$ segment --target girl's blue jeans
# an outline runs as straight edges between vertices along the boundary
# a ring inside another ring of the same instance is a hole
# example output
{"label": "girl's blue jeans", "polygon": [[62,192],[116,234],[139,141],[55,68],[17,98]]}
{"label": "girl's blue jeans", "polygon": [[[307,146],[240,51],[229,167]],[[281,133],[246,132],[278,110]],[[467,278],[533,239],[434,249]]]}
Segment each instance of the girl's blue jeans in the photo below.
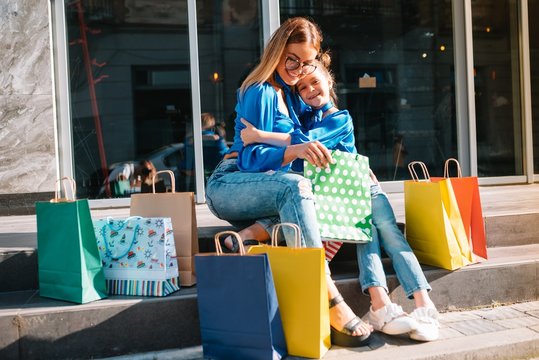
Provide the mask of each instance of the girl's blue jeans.
{"label": "girl's blue jeans", "polygon": [[422,290],[432,290],[427,281],[415,255],[397,225],[395,215],[386,195],[381,189],[379,184],[371,185],[372,213],[372,241],[364,244],[358,244],[356,249],[359,269],[359,279],[363,293],[368,294],[368,287],[380,286],[388,290],[386,278],[381,259],[381,251],[382,247],[390,258],[397,277],[408,298],[412,298],[415,291]]}

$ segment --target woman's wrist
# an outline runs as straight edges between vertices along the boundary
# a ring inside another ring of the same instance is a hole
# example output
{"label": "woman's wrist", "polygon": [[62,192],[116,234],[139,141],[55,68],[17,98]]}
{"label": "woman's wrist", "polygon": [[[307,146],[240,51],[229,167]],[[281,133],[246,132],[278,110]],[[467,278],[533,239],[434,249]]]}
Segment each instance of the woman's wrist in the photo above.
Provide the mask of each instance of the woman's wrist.
{"label": "woman's wrist", "polygon": [[298,145],[288,145],[285,150],[283,158],[283,166],[288,164],[298,158]]}

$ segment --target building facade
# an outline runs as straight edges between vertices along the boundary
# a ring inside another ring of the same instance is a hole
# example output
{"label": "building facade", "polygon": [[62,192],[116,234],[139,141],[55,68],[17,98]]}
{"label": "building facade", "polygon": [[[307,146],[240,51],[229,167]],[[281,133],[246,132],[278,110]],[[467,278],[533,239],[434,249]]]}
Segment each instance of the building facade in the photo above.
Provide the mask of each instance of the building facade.
{"label": "building facade", "polygon": [[[347,0],[161,0],[7,0],[0,4],[0,160],[0,213],[31,212],[33,201],[50,197],[58,177],[69,176],[76,180],[78,197],[91,199],[93,206],[128,205],[130,193],[139,191],[146,171],[140,166],[149,162],[158,170],[167,169],[174,171],[176,191],[196,191],[198,203],[204,201],[204,182],[219,159],[212,139],[220,138],[229,143],[233,140],[236,92],[242,80],[257,62],[265,42],[282,21],[293,16],[308,16],[319,25],[324,35],[323,48],[330,51],[337,83],[338,107],[348,109],[354,119],[357,151],[369,157],[371,166],[388,191],[402,191],[402,181],[410,177],[406,165],[415,159],[426,163],[432,176],[442,176],[446,158],[458,158],[464,175],[478,175],[481,184],[533,183],[539,180],[539,78],[539,27],[532,19],[539,14],[539,0]],[[207,128],[201,121],[202,113],[211,113],[216,121]]]}

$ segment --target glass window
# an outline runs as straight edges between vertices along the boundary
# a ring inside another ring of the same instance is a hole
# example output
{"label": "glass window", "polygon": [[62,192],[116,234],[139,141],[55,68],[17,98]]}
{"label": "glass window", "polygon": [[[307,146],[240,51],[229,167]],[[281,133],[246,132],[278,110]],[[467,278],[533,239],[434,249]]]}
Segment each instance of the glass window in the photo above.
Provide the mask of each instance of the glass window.
{"label": "glass window", "polygon": [[534,171],[535,175],[539,173],[539,66],[538,68],[539,60],[539,23],[535,20],[534,16],[539,13],[539,0],[529,0],[529,6],[528,10],[529,16],[529,34],[530,48],[531,80],[532,102],[532,116],[533,138]]}
{"label": "glass window", "polygon": [[500,176],[523,175],[523,157],[522,153],[519,68],[518,13],[517,1],[507,0],[477,0],[472,2],[473,48],[474,67],[477,145],[478,156],[477,163],[479,176]]}
{"label": "glass window", "polygon": [[410,161],[419,160],[426,163],[432,175],[442,175],[444,161],[448,158],[457,156],[452,14],[450,1],[421,0],[403,1],[367,1],[313,0],[309,1],[280,1],[281,21],[293,16],[310,16],[320,27],[324,35],[324,47],[329,48],[332,55],[332,69],[336,76],[339,101],[338,107],[349,110],[354,120],[357,150],[370,158],[371,167],[381,181],[409,179],[407,165]]}
{"label": "glass window", "polygon": [[201,100],[204,167],[206,179],[221,159],[228,146],[233,142],[236,98],[236,91],[260,57],[262,35],[259,2],[255,1],[233,0],[197,0],[197,14]]}
{"label": "glass window", "polygon": [[[79,196],[92,198],[125,197],[131,193],[151,189],[151,173],[154,168],[158,170],[169,169],[175,173],[178,191],[184,191],[189,185],[184,169],[190,157],[186,154],[184,140],[192,122],[187,5],[187,0],[167,0],[151,2],[141,0],[77,1],[65,0],[67,34],[69,45],[69,83],[71,93],[72,131],[75,173]],[[170,179],[163,179],[156,188],[163,190],[170,186]]]}

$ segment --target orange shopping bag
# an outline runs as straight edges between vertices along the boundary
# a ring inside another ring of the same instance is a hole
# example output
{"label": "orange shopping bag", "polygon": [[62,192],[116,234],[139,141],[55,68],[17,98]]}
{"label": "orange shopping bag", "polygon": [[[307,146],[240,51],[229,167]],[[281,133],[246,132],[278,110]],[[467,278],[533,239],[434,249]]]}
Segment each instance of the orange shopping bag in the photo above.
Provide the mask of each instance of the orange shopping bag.
{"label": "orange shopping bag", "polygon": [[[450,158],[445,161],[444,178],[430,178],[434,181],[438,181],[444,179],[449,179],[451,182],[467,237],[469,241],[473,256],[475,262],[487,259],[487,248],[483,216],[477,177],[473,176],[467,177],[463,177],[458,159]],[[457,168],[457,177],[449,177],[449,163],[454,162]]]}

